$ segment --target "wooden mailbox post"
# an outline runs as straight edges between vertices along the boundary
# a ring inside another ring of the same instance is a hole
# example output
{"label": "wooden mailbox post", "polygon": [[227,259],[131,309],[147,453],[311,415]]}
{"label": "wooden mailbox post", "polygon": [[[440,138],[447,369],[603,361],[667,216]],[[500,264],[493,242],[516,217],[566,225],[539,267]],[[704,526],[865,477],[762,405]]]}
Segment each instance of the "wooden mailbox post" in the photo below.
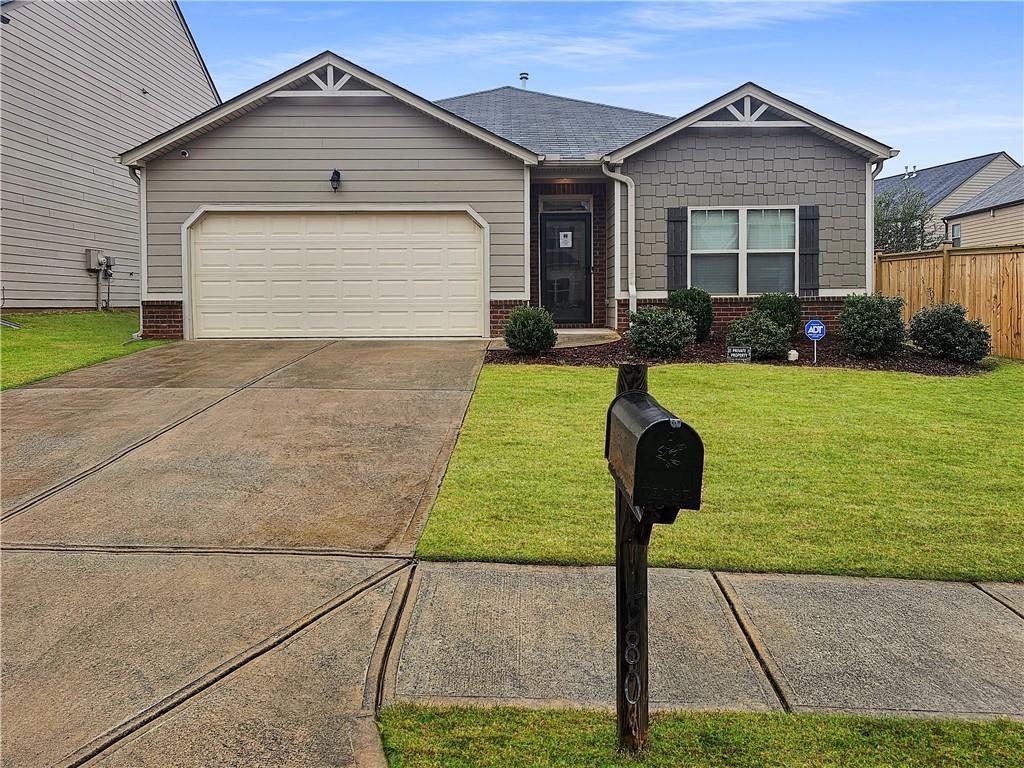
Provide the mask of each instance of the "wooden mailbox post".
{"label": "wooden mailbox post", "polygon": [[616,487],[616,703],[618,723],[619,749],[637,753],[646,746],[649,728],[647,554],[653,524],[672,524],[680,509],[699,509],[700,503],[704,450],[700,437],[694,430],[661,406],[647,393],[647,369],[645,365],[619,365],[617,393],[608,410],[605,453]]}

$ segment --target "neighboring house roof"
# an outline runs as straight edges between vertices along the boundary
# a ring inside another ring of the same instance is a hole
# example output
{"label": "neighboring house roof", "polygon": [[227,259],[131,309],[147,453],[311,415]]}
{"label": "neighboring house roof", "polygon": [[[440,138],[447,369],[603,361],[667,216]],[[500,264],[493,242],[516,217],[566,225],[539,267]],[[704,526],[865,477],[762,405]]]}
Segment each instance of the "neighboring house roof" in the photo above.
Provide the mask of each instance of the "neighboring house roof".
{"label": "neighboring house roof", "polygon": [[596,159],[671,122],[674,118],[668,116],[553,95],[525,89],[507,86],[440,100],[436,104],[492,132],[505,137],[542,155],[558,155],[562,159]]}
{"label": "neighboring house roof", "polygon": [[1005,152],[996,152],[984,155],[917,170],[915,176],[904,179],[902,174],[875,179],[875,195],[900,188],[905,184],[913,190],[922,192],[928,207],[931,209]]}
{"label": "neighboring house roof", "polygon": [[[605,159],[614,164],[620,163],[626,158],[691,126],[707,125],[720,128],[750,129],[758,125],[757,114],[750,115],[740,114],[733,104],[749,97],[762,103],[759,113],[769,108],[785,120],[770,118],[761,122],[762,127],[776,125],[782,127],[799,125],[864,154],[873,160],[885,160],[896,156],[900,151],[869,137],[837,123],[776,94],[752,82],[748,82],[641,138],[610,153]],[[725,120],[716,120],[715,115],[724,112],[733,114]]]}
{"label": "neighboring house roof", "polygon": [[342,58],[330,51],[325,51],[273,78],[121,154],[120,161],[126,165],[133,166],[141,164],[214,129],[268,102],[277,91],[300,90],[297,86],[328,65],[335,67],[353,78],[422,112],[524,161],[533,166],[539,162],[536,153],[508,139],[481,127],[389,81]]}
{"label": "neighboring house roof", "polygon": [[998,208],[1024,203],[1024,167],[1018,169],[994,184],[970,200],[952,211],[944,218],[949,219]]}

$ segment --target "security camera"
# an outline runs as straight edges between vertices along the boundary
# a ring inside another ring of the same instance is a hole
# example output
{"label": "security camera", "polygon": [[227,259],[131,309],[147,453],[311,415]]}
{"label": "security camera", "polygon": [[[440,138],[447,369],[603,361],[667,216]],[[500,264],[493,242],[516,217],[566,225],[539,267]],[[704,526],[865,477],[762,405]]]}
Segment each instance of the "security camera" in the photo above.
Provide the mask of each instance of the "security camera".
{"label": "security camera", "polygon": [[189,157],[189,153],[187,149],[181,149],[179,155],[180,153],[180,157],[184,158],[188,158]]}

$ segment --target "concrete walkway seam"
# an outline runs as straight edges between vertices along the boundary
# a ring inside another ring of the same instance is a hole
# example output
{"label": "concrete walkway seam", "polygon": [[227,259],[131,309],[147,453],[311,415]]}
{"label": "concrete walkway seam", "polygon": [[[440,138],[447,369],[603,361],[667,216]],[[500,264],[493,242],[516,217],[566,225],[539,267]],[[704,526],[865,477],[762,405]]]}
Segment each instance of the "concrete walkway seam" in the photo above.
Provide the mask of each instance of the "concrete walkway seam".
{"label": "concrete walkway seam", "polygon": [[397,676],[405,641],[409,628],[422,581],[422,571],[418,568],[411,574],[403,600],[403,610],[398,614],[392,634],[391,649],[388,655],[387,663],[382,666],[376,706],[378,711],[397,698]]}
{"label": "concrete walkway seam", "polygon": [[761,643],[756,629],[747,619],[740,607],[740,601],[738,596],[729,584],[723,581],[718,572],[710,571],[712,578],[724,597],[737,623],[750,650],[756,659],[785,712],[793,712],[791,692],[786,684],[781,670],[774,662],[767,648]]}
{"label": "concrete walkway seam", "polygon": [[77,768],[97,756],[136,731],[180,706],[211,686],[282,644],[303,630],[311,626],[353,599],[411,565],[411,561],[402,561],[383,568],[367,578],[232,658],[166,697],[161,701],[99,736],[70,755],[57,765],[61,768]]}
{"label": "concrete walkway seam", "polygon": [[972,582],[973,586],[974,586],[986,595],[999,603],[1021,619],[1024,619],[1024,614],[1016,607],[1000,595],[987,589],[981,584],[976,582]]}
{"label": "concrete walkway seam", "polygon": [[0,547],[5,551],[73,552],[111,554],[172,554],[204,556],[217,555],[281,555],[318,557],[408,560],[408,556],[398,552],[388,551],[352,551],[339,549],[319,548],[228,547],[177,546],[163,545],[118,545],[49,543],[39,544],[28,542],[3,542]]}
{"label": "concrete walkway seam", "polygon": [[398,628],[409,606],[409,598],[418,563],[414,560],[407,572],[403,573],[402,582],[397,586],[387,613],[381,627],[368,670],[366,685],[364,692],[363,708],[371,712],[375,718],[379,715],[384,699],[385,678],[398,633]]}
{"label": "concrete walkway seam", "polygon": [[330,341],[274,369],[251,380],[211,403],[175,421],[144,437],[97,464],[84,470],[72,477],[62,481],[32,497],[0,517],[0,521],[8,520],[55,494],[79,482],[83,479],[114,463],[130,453],[241,392],[267,377],[276,373],[335,343]]}

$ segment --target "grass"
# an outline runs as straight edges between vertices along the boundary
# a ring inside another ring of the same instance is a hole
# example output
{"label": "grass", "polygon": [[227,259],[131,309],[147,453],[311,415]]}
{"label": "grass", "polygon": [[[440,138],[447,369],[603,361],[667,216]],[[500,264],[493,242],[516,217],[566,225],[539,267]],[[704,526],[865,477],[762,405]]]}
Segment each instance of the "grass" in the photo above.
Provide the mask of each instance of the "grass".
{"label": "grass", "polygon": [[651,745],[640,760],[616,754],[615,718],[613,714],[584,711],[531,711],[512,709],[424,708],[401,704],[380,713],[385,752],[391,768],[486,768],[644,766],[648,768],[884,768],[971,768],[1024,766],[1024,726],[1006,721],[973,722],[815,715],[691,713],[653,716]]}
{"label": "grass", "polygon": [[[764,572],[798,572],[971,580],[1023,580],[1024,571],[1024,364],[1000,360],[989,373],[967,377],[945,378],[896,373],[769,366],[679,365],[651,369],[650,392],[699,431],[707,447],[702,511],[681,513],[675,525],[656,527],[649,552],[652,565]],[[613,564],[613,488],[603,456],[604,413],[614,388],[614,369],[491,365],[484,368],[440,493],[416,553],[424,559],[548,563]]]}
{"label": "grass", "polygon": [[2,318],[22,324],[21,330],[0,328],[0,389],[12,388],[144,349],[166,343],[162,341],[145,341],[126,344],[139,327],[138,311],[97,312],[5,313]]}

